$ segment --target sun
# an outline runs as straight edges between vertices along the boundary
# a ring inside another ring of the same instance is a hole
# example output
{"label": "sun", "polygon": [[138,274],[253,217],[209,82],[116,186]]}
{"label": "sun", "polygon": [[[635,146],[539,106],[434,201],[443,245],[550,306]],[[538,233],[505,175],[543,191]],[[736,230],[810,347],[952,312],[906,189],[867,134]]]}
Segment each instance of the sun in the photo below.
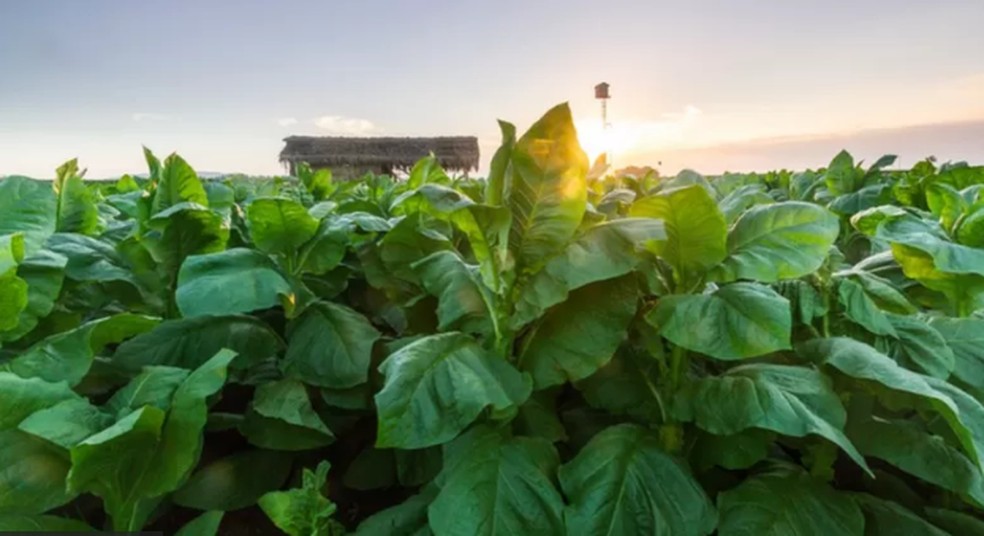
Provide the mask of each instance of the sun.
{"label": "sun", "polygon": [[599,156],[607,152],[611,154],[613,158],[624,155],[632,150],[637,142],[628,130],[616,124],[610,124],[608,128],[603,128],[599,121],[582,121],[577,123],[578,137],[583,149],[592,162]]}

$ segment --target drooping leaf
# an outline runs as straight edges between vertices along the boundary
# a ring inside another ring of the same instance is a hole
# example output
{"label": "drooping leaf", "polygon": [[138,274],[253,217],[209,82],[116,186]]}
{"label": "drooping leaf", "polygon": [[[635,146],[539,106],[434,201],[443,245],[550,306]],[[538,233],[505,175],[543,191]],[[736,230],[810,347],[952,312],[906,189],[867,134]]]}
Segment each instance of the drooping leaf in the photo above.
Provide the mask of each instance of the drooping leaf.
{"label": "drooping leaf", "polygon": [[898,336],[887,314],[879,308],[868,295],[860,284],[850,279],[841,279],[837,286],[838,299],[847,317],[869,331],[878,335]]}
{"label": "drooping leaf", "polygon": [[518,372],[504,360],[483,350],[475,340],[461,333],[452,332],[421,338],[390,355],[379,367],[385,378],[383,389],[375,395],[379,419],[376,447],[420,448],[443,443],[453,438],[476,419],[482,410],[490,406],[498,413],[523,404],[531,392],[531,379]]}
{"label": "drooping leaf", "polygon": [[282,367],[286,376],[298,379],[311,385],[337,389],[353,387],[367,380],[373,345],[381,335],[365,317],[348,307],[330,302],[316,302],[288,326],[287,333],[289,344]]}
{"label": "drooping leaf", "polygon": [[41,250],[34,256],[23,260],[17,268],[16,276],[27,284],[27,301],[24,307],[18,314],[16,326],[8,331],[0,332],[0,340],[14,341],[20,338],[35,328],[42,319],[52,312],[63,285],[65,267],[67,263],[67,258],[45,250]]}
{"label": "drooping leaf", "polygon": [[891,315],[889,318],[898,337],[898,345],[903,356],[925,373],[931,376],[944,379],[948,378],[955,366],[955,356],[940,333],[924,321],[914,316]]}
{"label": "drooping leaf", "polygon": [[837,218],[822,207],[804,202],[791,201],[753,207],[741,216],[728,233],[727,244],[727,256],[714,270],[712,276],[715,280],[724,282],[742,279],[770,282],[801,277],[817,270],[823,262],[840,229]]}
{"label": "drooping leaf", "polygon": [[703,536],[712,533],[717,523],[717,514],[707,495],[682,463],[663,451],[657,434],[636,425],[617,425],[599,433],[574,458],[560,469],[559,478],[562,488],[570,503],[565,509],[564,516],[568,535],[623,534],[671,534]]}
{"label": "drooping leaf", "polygon": [[865,470],[869,471],[864,459],[843,432],[846,421],[846,413],[828,378],[815,370],[802,367],[766,364],[753,364],[732,368],[722,375],[705,377],[688,384],[673,408],[676,417],[685,422],[694,421],[699,428],[716,435],[729,435],[738,433],[750,428],[762,428],[793,437],[820,436],[837,445]]}
{"label": "drooping leaf", "polygon": [[34,412],[18,424],[18,429],[66,449],[70,449],[86,438],[112,425],[114,420],[111,415],[90,404],[88,400],[80,398],[73,398],[64,400],[53,406]]}
{"label": "drooping leaf", "polygon": [[948,533],[941,530],[902,506],[890,501],[883,500],[867,494],[855,494],[854,499],[860,506],[865,518],[864,529],[864,536],[892,536],[904,534],[908,536],[947,536]]}
{"label": "drooping leaf", "polygon": [[747,535],[776,536],[797,535],[801,536],[856,535],[864,534],[864,515],[849,495],[841,494],[803,474],[765,474],[746,480],[733,489],[724,492],[718,496],[718,507],[721,518],[717,533],[721,536]]}
{"label": "drooping leaf", "polygon": [[660,330],[661,334],[676,345],[720,359],[733,360],[754,357],[790,347],[791,316],[789,302],[770,288],[752,283],[736,283],[723,287],[711,294],[689,295],[672,295],[661,298],[655,310],[647,316],[647,320]]}
{"label": "drooping leaf", "polygon": [[0,180],[0,236],[22,232],[24,239],[24,257],[31,257],[40,250],[47,237],[54,233],[56,228],[56,198],[53,191],[47,184],[24,177],[11,176]]}
{"label": "drooping leaf", "polygon": [[51,407],[65,400],[79,398],[65,382],[51,383],[38,378],[24,378],[9,372],[0,372],[0,431],[16,427],[22,421],[34,412]]}
{"label": "drooping leaf", "polygon": [[77,494],[66,489],[65,480],[71,465],[59,448],[20,430],[9,429],[0,431],[0,467],[4,467],[0,474],[0,520],[3,514],[33,515],[40,514],[71,501]]}
{"label": "drooping leaf", "polygon": [[272,307],[281,303],[281,297],[293,294],[290,285],[280,273],[272,260],[258,251],[242,248],[234,248],[222,252],[190,256],[181,264],[175,298],[182,315],[186,317],[239,314]]}
{"label": "drooping leaf", "polygon": [[617,348],[627,337],[627,328],[636,311],[639,291],[635,278],[631,276],[590,284],[572,292],[567,300],[549,310],[544,318],[536,324],[522,344],[518,360],[519,368],[530,373],[537,390],[569,381],[575,381],[588,377],[609,361]]}
{"label": "drooping leaf", "polygon": [[259,447],[274,450],[304,450],[324,446],[334,441],[334,436],[314,410],[305,388],[303,384],[296,380],[284,380],[262,384],[257,388],[250,408],[240,429],[252,444]]}
{"label": "drooping leaf", "polygon": [[496,431],[480,427],[457,440],[451,464],[445,466],[441,490],[428,508],[429,525],[436,536],[507,535],[526,533],[553,535],[563,534],[563,499],[553,483],[553,477],[559,465],[559,458],[552,445],[543,439],[525,438],[505,439]]}
{"label": "drooping leaf", "polygon": [[57,216],[56,231],[61,232],[68,232],[84,234],[93,234],[99,226],[99,215],[93,192],[85,185],[79,172],[77,158],[65,163],[56,170],[56,177],[53,186],[57,196]]}
{"label": "drooping leaf", "polygon": [[943,338],[954,356],[954,364],[953,373],[956,378],[978,389],[984,388],[984,320],[976,318],[931,317],[928,321],[930,326],[936,330]]}
{"label": "drooping leaf", "polygon": [[456,330],[481,335],[492,335],[494,330],[492,316],[498,313],[494,310],[493,297],[480,278],[477,268],[467,264],[456,254],[450,251],[438,251],[411,265],[419,275],[421,283],[428,293],[438,298],[437,314],[439,322],[438,329],[442,331]]}

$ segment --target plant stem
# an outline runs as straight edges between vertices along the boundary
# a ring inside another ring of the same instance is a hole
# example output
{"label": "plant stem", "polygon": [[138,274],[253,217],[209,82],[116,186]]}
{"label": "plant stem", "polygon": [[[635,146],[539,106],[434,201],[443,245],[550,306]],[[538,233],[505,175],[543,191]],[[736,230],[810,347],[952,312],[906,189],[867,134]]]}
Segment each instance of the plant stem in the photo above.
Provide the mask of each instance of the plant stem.
{"label": "plant stem", "polygon": [[681,374],[683,363],[686,358],[686,349],[680,346],[674,345],[671,352],[671,382],[674,392],[680,384]]}

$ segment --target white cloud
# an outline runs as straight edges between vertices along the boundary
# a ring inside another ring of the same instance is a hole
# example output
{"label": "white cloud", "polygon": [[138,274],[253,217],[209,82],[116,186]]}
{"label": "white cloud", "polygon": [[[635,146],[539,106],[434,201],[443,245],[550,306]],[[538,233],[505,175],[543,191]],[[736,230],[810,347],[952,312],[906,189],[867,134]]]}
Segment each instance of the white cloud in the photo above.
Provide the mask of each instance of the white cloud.
{"label": "white cloud", "polygon": [[357,118],[350,118],[339,116],[323,116],[315,119],[314,123],[316,127],[330,134],[339,135],[364,135],[369,134],[377,130],[377,127],[369,120]]}
{"label": "white cloud", "polygon": [[281,118],[276,121],[279,126],[283,127],[287,127],[295,125],[299,122],[295,117],[284,117],[286,118]]}
{"label": "white cloud", "polygon": [[147,121],[166,121],[170,119],[169,117],[163,114],[158,113],[146,112],[136,112],[131,115],[132,120],[136,122]]}

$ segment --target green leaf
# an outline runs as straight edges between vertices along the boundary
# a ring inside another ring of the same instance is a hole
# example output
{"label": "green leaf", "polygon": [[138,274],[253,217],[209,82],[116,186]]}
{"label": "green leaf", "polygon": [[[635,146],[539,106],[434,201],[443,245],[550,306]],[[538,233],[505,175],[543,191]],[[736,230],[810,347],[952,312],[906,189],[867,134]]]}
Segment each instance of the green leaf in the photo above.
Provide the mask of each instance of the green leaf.
{"label": "green leaf", "polygon": [[588,169],[588,160],[578,142],[570,110],[567,104],[561,104],[551,109],[518,140],[512,150],[509,173],[510,192],[505,202],[514,215],[510,230],[509,247],[519,267],[537,267],[550,256],[559,251],[574,234],[584,214],[587,198],[585,177]]}
{"label": "green leaf", "polygon": [[429,183],[446,181],[449,178],[432,152],[431,154],[417,161],[410,171],[407,181],[408,188],[416,188]]}
{"label": "green leaf", "polygon": [[861,508],[865,518],[864,529],[864,536],[894,536],[898,535],[915,536],[947,536],[948,533],[934,526],[907,509],[895,503],[864,494],[855,494],[854,498]]}
{"label": "green leaf", "polygon": [[64,454],[59,448],[19,430],[2,430],[0,434],[0,467],[4,467],[0,474],[0,520],[6,514],[18,514],[23,515],[40,514],[71,501],[78,493],[66,490],[65,481],[70,465]]}
{"label": "green leaf", "polygon": [[542,320],[535,325],[522,344],[518,360],[519,369],[530,372],[536,390],[586,378],[610,360],[618,347],[627,337],[627,329],[636,312],[639,292],[636,280],[632,275],[620,278],[594,283],[574,291],[566,301],[549,310]]}
{"label": "green leaf", "polygon": [[661,219],[664,223],[667,240],[656,245],[656,252],[672,266],[679,287],[688,288],[701,278],[705,272],[723,260],[726,255],[726,245],[727,229],[723,215],[714,200],[704,187],[693,185],[661,192],[655,195],[637,200],[630,208],[629,216]]}
{"label": "green leaf", "polygon": [[80,383],[90,369],[93,359],[109,345],[116,344],[133,336],[149,331],[159,323],[159,319],[128,313],[123,313],[89,322],[71,330],[50,336],[32,346],[10,362],[4,364],[3,368],[24,377],[37,377],[50,382],[66,381],[71,387]]}
{"label": "green leaf", "polygon": [[608,428],[594,437],[574,458],[560,469],[559,478],[562,488],[570,503],[564,513],[568,535],[664,534],[704,536],[713,532],[717,523],[717,514],[705,492],[683,464],[663,451],[658,434],[635,425],[619,425]]}
{"label": "green leaf", "polygon": [[68,259],[65,268],[65,276],[76,281],[93,282],[122,281],[137,285],[133,272],[113,246],[107,242],[91,237],[78,234],[64,233],[57,233],[48,238],[45,248]]}
{"label": "green leaf", "polygon": [[830,163],[827,168],[824,178],[825,183],[829,191],[834,195],[841,195],[853,192],[860,187],[863,174],[860,169],[855,166],[853,157],[845,150],[841,150]]}
{"label": "green leaf", "polygon": [[292,292],[290,285],[281,274],[272,260],[258,251],[242,248],[234,248],[222,252],[190,256],[183,262],[178,277],[178,285],[175,298],[182,315],[186,317],[239,314],[272,307],[281,304],[281,296],[290,296]]}
{"label": "green leaf", "polygon": [[455,437],[478,417],[482,410],[490,406],[496,412],[503,412],[522,404],[530,396],[531,384],[529,377],[518,372],[504,360],[485,351],[472,338],[460,333],[453,332],[421,338],[390,355],[378,368],[385,376],[384,388],[374,396],[379,419],[376,447],[421,448],[446,442]]}
{"label": "green leaf", "polygon": [[9,372],[0,372],[0,431],[16,427],[22,421],[34,412],[51,407],[65,400],[79,398],[65,382],[51,383],[38,378],[23,378]]}
{"label": "green leaf", "polygon": [[171,403],[175,390],[189,377],[190,371],[180,368],[161,366],[147,366],[126,385],[114,393],[104,406],[105,410],[116,415],[120,418],[146,405],[152,406],[166,411],[171,408]]}
{"label": "green leaf", "polygon": [[336,534],[341,535],[344,531],[331,520],[337,506],[323,495],[330,464],[326,461],[321,461],[315,472],[304,468],[302,487],[289,490],[268,492],[258,499],[258,505],[277,527],[290,536],[327,536]]}
{"label": "green leaf", "polygon": [[65,449],[70,449],[86,438],[112,425],[114,420],[109,414],[105,413],[83,398],[65,400],[53,406],[35,412],[22,421],[17,427],[22,431],[46,440]]}
{"label": "green leaf", "polygon": [[93,234],[99,226],[99,214],[93,193],[84,183],[78,171],[77,158],[67,162],[58,168],[53,186],[57,196],[57,216],[56,231],[61,232],[70,232],[84,234]]}
{"label": "green leaf", "polygon": [[160,264],[161,272],[166,276],[169,283],[176,285],[178,271],[185,259],[190,256],[218,252],[224,250],[229,237],[229,228],[222,215],[203,206],[186,203],[181,203],[155,215],[148,224],[154,231],[144,236],[142,241],[156,262]]}
{"label": "green leaf", "polygon": [[938,378],[945,379],[949,377],[955,366],[955,356],[940,333],[924,321],[914,316],[891,315],[889,318],[898,337],[898,345],[903,356],[928,375]]}
{"label": "green leaf", "polygon": [[972,210],[960,221],[956,231],[956,238],[959,243],[963,245],[980,249],[984,247],[984,204],[979,204],[980,206]]}
{"label": "green leaf", "polygon": [[727,243],[727,257],[714,270],[712,276],[715,280],[724,282],[745,279],[767,282],[798,278],[816,271],[825,259],[840,230],[838,218],[818,205],[802,202],[790,201],[768,205],[756,206],[744,213],[734,225],[728,234]]}
{"label": "green leaf", "polygon": [[284,346],[278,335],[264,322],[249,316],[204,316],[185,319],[167,320],[148,332],[137,336],[121,344],[113,355],[113,363],[127,370],[138,371],[147,365],[164,365],[191,369],[195,369],[222,349],[227,348],[237,353],[238,357],[233,361],[232,368],[244,368],[278,354]]}
{"label": "green leaf", "polygon": [[212,462],[196,472],[173,496],[173,501],[180,506],[202,510],[212,510],[231,511],[246,508],[255,504],[260,497],[270,491],[278,489],[287,480],[292,463],[291,457],[281,452],[262,450],[246,450]]}
{"label": "green leaf", "polygon": [[[25,306],[19,313],[16,327],[7,332],[0,332],[0,340],[12,341],[21,338],[35,328],[41,320],[50,314],[61,291],[64,278],[64,272],[67,261],[65,257],[42,249],[34,256],[24,260],[17,268],[17,277],[23,280],[27,285],[27,301]],[[13,299],[9,301],[1,300],[5,303],[14,303]]]}
{"label": "green leaf", "polygon": [[80,521],[49,515],[29,515],[13,514],[0,514],[0,532],[11,533],[38,532],[46,532],[50,533],[59,532],[69,533],[84,532],[93,532],[92,528]]}
{"label": "green leaf", "polygon": [[304,206],[293,200],[285,198],[262,198],[252,201],[247,210],[247,219],[252,239],[258,249],[269,254],[291,255],[315,235],[319,226],[318,220],[308,214]]}
{"label": "green leaf", "polygon": [[478,268],[467,264],[456,253],[449,251],[438,251],[413,264],[412,269],[418,273],[421,282],[426,291],[438,299],[437,315],[439,321],[438,330],[443,331],[457,330],[480,335],[490,335],[494,334],[493,317],[496,313],[492,295],[481,281]]}
{"label": "green leaf", "polygon": [[[208,207],[208,197],[195,171],[179,155],[172,154],[165,159],[163,168],[160,169],[160,179],[154,194],[151,209],[152,214],[157,214],[176,205],[186,202],[198,204],[204,207]],[[152,172],[151,180],[155,179]]]}
{"label": "green leaf", "polygon": [[792,321],[789,302],[769,287],[752,283],[736,283],[723,287],[711,294],[689,295],[672,295],[661,298],[655,310],[647,316],[647,320],[660,330],[661,334],[675,344],[718,359],[735,360],[759,356],[790,347],[790,333]]}
{"label": "green leaf", "polygon": [[274,450],[305,450],[329,445],[335,437],[314,410],[304,385],[296,380],[285,380],[262,384],[257,388],[250,408],[240,429],[250,442],[259,447]]}
{"label": "green leaf", "polygon": [[862,456],[843,433],[846,417],[846,413],[828,378],[816,370],[800,367],[766,364],[753,364],[733,368],[721,375],[702,378],[687,385],[672,409],[678,419],[685,422],[694,421],[700,429],[716,435],[731,435],[750,428],[761,428],[794,437],[818,435],[839,446],[860,466],[871,473]]}
{"label": "green leaf", "polygon": [[175,533],[175,536],[215,536],[217,533],[224,514],[222,511],[208,511],[185,524],[184,526]]}
{"label": "green leaf", "polygon": [[[979,463],[984,449],[981,430],[975,430],[975,414],[984,410],[979,406],[967,408],[967,416],[961,405],[951,397],[951,392],[970,398],[964,393],[944,382],[912,372],[899,366],[891,359],[866,344],[846,338],[815,339],[797,347],[799,354],[818,363],[829,365],[849,376],[863,381],[874,382],[894,391],[910,394],[925,401],[929,408],[941,415],[972,459]],[[941,385],[948,386],[943,390],[939,389]]]}
{"label": "green leaf", "polygon": [[485,199],[491,205],[502,205],[510,196],[512,179],[509,167],[512,153],[516,143],[516,128],[513,124],[500,120],[498,122],[502,135],[502,142],[491,159],[489,172],[486,183]]}
{"label": "green leaf", "polygon": [[380,333],[359,313],[345,306],[330,302],[317,302],[306,309],[304,313],[288,325],[287,332],[289,344],[282,366],[285,375],[315,386],[340,389],[357,386],[367,380],[373,345],[380,337]]}
{"label": "green leaf", "polygon": [[719,466],[729,470],[738,470],[747,469],[767,458],[775,440],[775,434],[766,430],[751,428],[735,434],[724,436],[705,433],[701,433],[692,451],[699,469],[705,470],[714,466]]}
{"label": "green leaf", "polygon": [[965,513],[955,511],[936,508],[927,508],[925,512],[927,516],[936,526],[946,530],[951,534],[965,536],[980,536],[984,535],[984,521]]}
{"label": "green leaf", "polygon": [[530,534],[559,535],[564,533],[562,516],[564,501],[553,482],[559,463],[559,457],[551,444],[544,439],[526,438],[506,439],[492,429],[478,428],[456,441],[455,449],[460,449],[450,466],[446,464],[440,491],[428,508],[429,526],[437,536],[508,535],[526,533]]}
{"label": "green leaf", "polygon": [[517,296],[516,309],[512,322],[514,327],[520,327],[537,318],[547,309],[565,300],[571,291],[588,284],[622,276],[636,269],[640,262],[640,250],[654,242],[667,239],[662,221],[645,218],[626,218],[592,226],[574,240],[557,256],[553,258],[523,286]]}
{"label": "green leaf", "polygon": [[929,435],[910,423],[903,421],[890,422],[879,419],[870,418],[849,427],[849,435],[864,455],[879,459],[925,481],[966,497],[971,497],[979,506],[984,500],[984,480],[980,471],[971,460],[949,445],[942,437]]}
{"label": "green leaf", "polygon": [[849,495],[841,494],[803,474],[765,474],[746,480],[736,487],[718,495],[718,506],[720,517],[718,532],[720,536],[748,535],[773,536],[796,535],[801,536],[858,535],[864,534],[864,515]]}
{"label": "green leaf", "polygon": [[971,318],[932,317],[928,319],[929,325],[941,335],[954,356],[954,362],[953,375],[963,382],[976,388],[984,387],[984,319]]}
{"label": "green leaf", "polygon": [[47,237],[54,233],[56,228],[56,198],[53,191],[47,184],[24,177],[8,177],[0,180],[0,236],[17,233],[23,233],[24,241],[24,257],[31,257],[40,250]]}
{"label": "green leaf", "polygon": [[850,279],[840,279],[837,285],[838,299],[847,317],[867,330],[875,334],[881,335],[898,336],[887,314],[880,309],[868,295],[862,285]]}
{"label": "green leaf", "polygon": [[332,225],[330,220],[323,220],[319,226],[316,234],[301,247],[298,253],[300,260],[300,270],[304,272],[319,275],[325,274],[339,265],[344,258],[349,241],[349,237],[347,232]]}
{"label": "green leaf", "polygon": [[135,488],[148,468],[148,454],[156,447],[164,421],[164,412],[157,408],[146,406],[133,412],[110,427],[86,439],[71,449],[71,469],[68,474],[68,489],[74,492],[90,492],[102,498],[105,510],[112,517],[114,530],[131,530],[141,526],[149,513],[140,507],[140,488]]}
{"label": "green leaf", "polygon": [[450,217],[452,222],[467,238],[473,254],[478,263],[482,279],[489,288],[496,290],[501,289],[503,273],[509,264],[507,257],[508,240],[511,221],[511,213],[507,208],[484,205],[469,205],[451,212]]}
{"label": "green leaf", "polygon": [[934,216],[938,218],[941,225],[948,231],[954,229],[954,225],[967,209],[968,204],[957,189],[950,185],[942,182],[934,182],[927,185],[925,189],[927,205]]}
{"label": "green leaf", "polygon": [[658,393],[652,381],[658,362],[649,354],[638,354],[620,351],[607,363],[590,376],[576,383],[575,386],[591,407],[605,410],[616,415],[627,415],[646,422],[665,420],[662,416],[663,411]]}
{"label": "green leaf", "polygon": [[558,418],[555,401],[550,397],[541,392],[532,396],[521,406],[513,423],[515,430],[526,436],[543,438],[553,443],[567,440],[567,434],[562,422]]}

